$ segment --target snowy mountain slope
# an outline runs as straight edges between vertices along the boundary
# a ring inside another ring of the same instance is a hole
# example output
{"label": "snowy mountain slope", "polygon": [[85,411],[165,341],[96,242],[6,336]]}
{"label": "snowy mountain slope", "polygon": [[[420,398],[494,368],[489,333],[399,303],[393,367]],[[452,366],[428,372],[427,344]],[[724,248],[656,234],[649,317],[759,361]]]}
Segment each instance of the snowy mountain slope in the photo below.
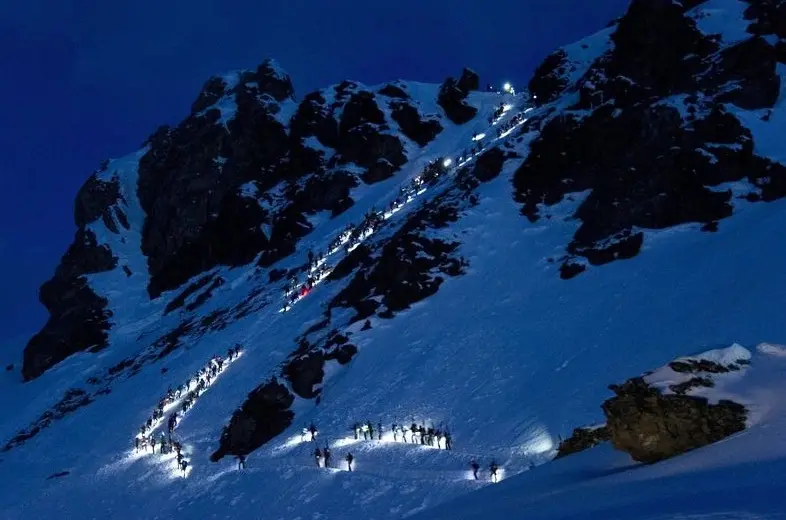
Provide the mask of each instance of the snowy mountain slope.
{"label": "snowy mountain slope", "polygon": [[533,472],[521,475],[490,489],[464,497],[442,508],[428,511],[428,518],[464,519],[486,518],[490,515],[517,518],[630,518],[651,519],[678,518],[783,518],[786,504],[781,492],[781,476],[786,458],[781,440],[784,426],[783,392],[786,350],[781,346],[761,344],[754,351],[748,372],[726,386],[726,391],[757,409],[748,430],[724,441],[651,466],[632,465],[626,456],[605,446],[552,463]]}
{"label": "snowy mountain slope", "polygon": [[[783,65],[771,60],[775,32],[754,40],[742,39],[750,9],[718,0],[695,6],[635,3],[615,26],[565,49],[555,66],[547,60],[530,85],[542,105],[533,109],[524,98],[465,91],[471,75],[439,87],[405,82],[373,88],[349,82],[306,97],[295,110],[286,76],[269,63],[244,81],[211,80],[182,127],[158,132],[138,154],[108,165],[97,186],[116,186],[122,204],[98,205],[83,218],[104,261],[103,243],[116,259],[88,276],[89,288],[105,301],[106,349],[75,354],[26,384],[4,383],[2,433],[10,441],[0,469],[14,488],[0,496],[5,517],[81,516],[87,505],[94,518],[237,516],[281,518],[402,518],[485,486],[472,480],[469,460],[501,463],[505,477],[534,468],[531,477],[559,492],[576,472],[607,471],[624,458],[599,449],[551,464],[557,439],[577,426],[599,422],[607,385],[708,346],[780,341],[785,332],[777,303],[784,286],[778,237],[784,210],[777,128],[782,118]],[[185,475],[176,469],[172,456],[134,454],[134,435],[163,395],[239,341],[245,350],[196,401],[174,431],[191,465]],[[321,265],[333,270],[288,312],[281,312],[290,276],[301,285],[309,274],[307,250],[324,253],[349,224],[374,232],[349,252],[338,247]],[[450,451],[388,442],[392,423],[450,428],[455,447]],[[312,443],[299,443],[301,427],[313,422],[339,462],[350,451],[356,456],[355,473],[316,468]],[[350,426],[357,421],[383,422],[384,442],[355,441]],[[460,164],[480,132],[487,151],[458,169],[439,167],[445,156]],[[228,455],[249,453],[247,470],[238,473]],[[416,141],[436,128],[423,121],[437,121],[443,129],[423,147]],[[493,490],[466,497],[468,514]],[[395,103],[403,99],[418,111],[420,124]],[[79,388],[59,410],[50,408],[69,388]],[[717,450],[759,430],[753,429],[706,450]],[[516,105],[493,124],[500,102]],[[575,484],[604,489],[614,478]],[[734,53],[759,65],[742,70]],[[544,509],[544,514],[574,515],[573,509]],[[683,58],[692,64],[658,76]],[[680,27],[675,39],[657,27]],[[381,221],[370,224],[371,207],[381,212]],[[721,46],[701,32],[723,34]],[[529,501],[552,491],[539,486]],[[182,249],[163,239],[173,232]],[[752,485],[762,476],[745,470]],[[454,123],[474,110],[470,122]]]}

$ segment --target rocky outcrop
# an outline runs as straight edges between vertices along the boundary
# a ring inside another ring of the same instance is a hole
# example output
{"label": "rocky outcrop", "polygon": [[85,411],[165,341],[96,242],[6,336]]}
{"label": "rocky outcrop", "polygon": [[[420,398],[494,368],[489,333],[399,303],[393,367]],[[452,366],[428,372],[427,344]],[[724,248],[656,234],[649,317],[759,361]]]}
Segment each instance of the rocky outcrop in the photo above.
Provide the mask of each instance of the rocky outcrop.
{"label": "rocky outcrop", "polygon": [[159,129],[149,140],[150,151],[140,160],[138,190],[140,202],[147,216],[144,226],[142,248],[147,257],[151,279],[149,291],[154,298],[163,291],[175,288],[196,274],[220,264],[237,265],[248,263],[262,249],[275,247],[259,229],[266,215],[254,201],[239,195],[239,185],[254,181],[263,189],[274,186],[290,173],[285,164],[289,140],[284,126],[274,118],[279,109],[278,103],[292,96],[291,81],[268,60],[254,72],[241,72],[234,87],[214,78],[207,83],[194,107],[201,108],[211,101],[233,103],[237,106],[233,118],[223,124],[221,108],[209,105],[201,111],[194,112],[175,129]]}
{"label": "rocky outcrop", "polygon": [[629,453],[634,460],[647,463],[656,462],[720,440],[744,429],[747,412],[744,406],[728,400],[721,400],[716,404],[710,404],[706,398],[686,395],[665,395],[645,382],[643,378],[633,378],[621,385],[613,385],[609,388],[617,395],[606,401],[603,406],[612,443],[616,448]]}
{"label": "rocky outcrop", "polygon": [[252,391],[244,403],[233,415],[229,423],[224,429],[221,436],[219,448],[211,456],[211,461],[215,462],[227,455],[245,455],[258,448],[282,432],[291,425],[294,414],[289,408],[295,400],[286,387],[273,378]]}
{"label": "rocky outcrop", "polygon": [[468,69],[464,69],[460,80],[458,82],[453,78],[447,78],[440,88],[438,96],[438,103],[445,111],[448,118],[456,124],[465,124],[474,118],[477,113],[477,109],[473,107],[466,102],[466,98],[471,90],[477,90],[478,86],[479,80],[476,74]]}
{"label": "rocky outcrop", "polygon": [[75,353],[87,350],[95,352],[107,347],[110,313],[107,307],[107,300],[94,292],[88,284],[87,275],[111,270],[117,266],[117,260],[107,247],[98,245],[94,234],[83,225],[56,270],[54,277],[45,283],[39,291],[39,299],[51,314],[42,330],[31,338],[24,350],[22,374],[26,381],[36,378],[51,367]]}
{"label": "rocky outcrop", "polygon": [[[572,215],[582,223],[566,249],[559,275],[566,279],[578,275],[589,265],[599,265],[637,255],[645,239],[639,229],[660,229],[694,221],[707,231],[717,229],[718,221],[732,215],[732,192],[710,188],[722,183],[747,179],[755,186],[745,197],[749,200],[771,200],[785,196],[786,167],[755,155],[752,135],[722,103],[731,103],[746,109],[770,107],[776,101],[780,86],[774,46],[758,37],[721,49],[716,38],[703,35],[677,2],[634,1],[612,35],[614,49],[597,59],[577,87],[578,101],[571,111],[541,120],[541,135],[531,144],[529,155],[514,176],[515,199],[522,203],[522,214],[534,222],[550,212],[548,208],[573,192],[590,192]],[[554,99],[572,87],[566,81],[567,53],[558,50],[541,65],[530,86],[541,100]]]}
{"label": "rocky outcrop", "polygon": [[564,50],[559,49],[548,56],[536,69],[528,85],[529,92],[539,104],[552,102],[563,93],[569,83],[567,77],[567,54]]}
{"label": "rocky outcrop", "polygon": [[443,129],[440,123],[435,119],[431,119],[421,118],[417,109],[408,103],[404,102],[396,102],[391,103],[392,113],[392,118],[398,123],[401,130],[404,135],[415,142],[422,147],[426,145],[434,139]]}
{"label": "rocky outcrop", "polygon": [[611,438],[610,430],[605,426],[591,428],[585,427],[579,428],[575,428],[570,437],[560,442],[555,460],[557,459],[592,448],[601,443],[609,441]]}
{"label": "rocky outcrop", "polygon": [[344,108],[339,127],[339,138],[337,149],[340,155],[340,164],[353,163],[367,169],[362,178],[365,183],[374,183],[391,177],[407,160],[401,140],[394,135],[386,132],[388,130],[383,113],[377,105],[373,93],[364,91],[353,93]]}
{"label": "rocky outcrop", "polygon": [[354,357],[358,350],[356,346],[350,343],[347,337],[335,332],[322,347],[314,348],[305,341],[301,342],[300,348],[291,356],[283,371],[283,375],[290,383],[292,389],[298,396],[308,399],[318,397],[322,391],[314,388],[322,382],[325,374],[324,369],[326,362],[333,360],[337,361],[340,365],[345,365]]}

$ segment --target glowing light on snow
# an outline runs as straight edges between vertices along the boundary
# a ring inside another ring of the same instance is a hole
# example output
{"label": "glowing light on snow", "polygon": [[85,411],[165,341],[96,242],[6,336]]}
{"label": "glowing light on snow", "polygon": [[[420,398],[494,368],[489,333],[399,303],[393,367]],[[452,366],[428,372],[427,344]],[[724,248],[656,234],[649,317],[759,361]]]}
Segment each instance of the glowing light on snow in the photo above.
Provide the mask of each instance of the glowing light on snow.
{"label": "glowing light on snow", "polygon": [[447,168],[448,167],[452,164],[452,160],[450,158],[446,158],[443,162],[443,167]]}
{"label": "glowing light on snow", "polygon": [[503,90],[506,92],[510,92],[512,88],[511,84],[506,82],[503,86]]}
{"label": "glowing light on snow", "polygon": [[481,133],[476,135],[471,139],[474,141],[479,141],[486,137],[486,135],[485,133]]}
{"label": "glowing light on snow", "polygon": [[348,437],[347,438],[343,438],[335,441],[333,443],[333,447],[336,448],[340,448],[351,445],[361,442],[361,440],[360,439],[356,440],[354,438]]}
{"label": "glowing light on snow", "polygon": [[511,104],[505,104],[503,107],[503,113],[507,112],[513,108],[513,105]]}

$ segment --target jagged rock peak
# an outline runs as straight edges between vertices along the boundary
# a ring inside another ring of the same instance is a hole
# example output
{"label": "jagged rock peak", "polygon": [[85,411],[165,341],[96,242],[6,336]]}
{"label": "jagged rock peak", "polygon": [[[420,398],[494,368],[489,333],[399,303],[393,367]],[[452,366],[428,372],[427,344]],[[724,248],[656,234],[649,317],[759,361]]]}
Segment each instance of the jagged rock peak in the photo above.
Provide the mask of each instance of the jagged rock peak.
{"label": "jagged rock peak", "polygon": [[266,59],[254,70],[237,70],[226,74],[214,76],[206,81],[197,99],[191,107],[192,114],[199,113],[218,103],[225,96],[254,88],[261,95],[268,95],[278,102],[288,99],[294,99],[294,89],[291,78],[274,59]]}

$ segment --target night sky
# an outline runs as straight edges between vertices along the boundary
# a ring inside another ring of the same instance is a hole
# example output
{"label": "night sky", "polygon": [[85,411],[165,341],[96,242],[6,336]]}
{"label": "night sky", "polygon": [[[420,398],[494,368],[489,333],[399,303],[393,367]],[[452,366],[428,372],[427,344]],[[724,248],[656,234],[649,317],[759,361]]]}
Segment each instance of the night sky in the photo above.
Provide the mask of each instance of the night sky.
{"label": "night sky", "polygon": [[120,156],[137,149],[158,125],[182,119],[208,76],[236,68],[251,68],[271,56],[292,76],[298,98],[312,90],[350,78],[371,85],[400,78],[439,83],[448,75],[457,76],[465,64],[480,73],[482,84],[510,81],[523,87],[536,66],[551,50],[603,28],[607,22],[623,13],[629,0],[517,0],[477,1],[408,0],[386,1],[352,0],[186,0],[136,0],[132,2],[26,0],[22,2],[0,2],[0,100],[0,268],[0,344],[15,347],[12,354],[6,347],[2,360],[19,355],[19,347],[46,321],[46,311],[37,301],[38,286],[50,277],[73,236],[73,199],[79,187],[104,158]]}

